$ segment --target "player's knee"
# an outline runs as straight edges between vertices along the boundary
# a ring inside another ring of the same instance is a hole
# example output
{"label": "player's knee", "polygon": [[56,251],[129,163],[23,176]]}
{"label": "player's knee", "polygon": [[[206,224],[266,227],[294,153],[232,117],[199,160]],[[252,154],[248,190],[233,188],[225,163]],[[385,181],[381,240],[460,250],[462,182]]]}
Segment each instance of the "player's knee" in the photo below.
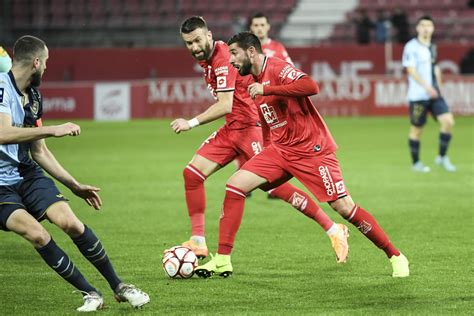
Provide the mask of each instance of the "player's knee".
{"label": "player's knee", "polygon": [[329,203],[331,207],[343,217],[348,217],[355,205],[351,198],[347,197]]}
{"label": "player's knee", "polygon": [[73,220],[69,220],[64,222],[61,227],[62,230],[71,237],[75,238],[83,234],[85,228],[83,223],[78,220],[79,219],[75,219]]}
{"label": "player's knee", "polygon": [[29,229],[23,237],[29,241],[33,244],[35,248],[43,247],[44,246],[49,242],[51,238],[48,232],[39,224],[37,225],[39,226],[35,226]]}

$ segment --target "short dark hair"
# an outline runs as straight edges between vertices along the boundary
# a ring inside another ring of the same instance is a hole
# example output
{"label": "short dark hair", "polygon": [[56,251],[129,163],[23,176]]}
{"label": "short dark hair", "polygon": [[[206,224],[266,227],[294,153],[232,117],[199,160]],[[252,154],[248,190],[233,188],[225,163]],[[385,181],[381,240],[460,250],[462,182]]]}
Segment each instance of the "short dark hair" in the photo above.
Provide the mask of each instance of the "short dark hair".
{"label": "short dark hair", "polygon": [[429,15],[425,15],[420,17],[419,17],[416,22],[416,26],[417,25],[421,22],[419,21],[426,20],[431,21],[433,24],[434,22],[431,16]]}
{"label": "short dark hair", "polygon": [[38,52],[42,51],[46,49],[46,45],[44,41],[36,37],[29,35],[24,35],[17,40],[14,45],[13,50],[13,57],[15,61],[20,62],[32,60]]}
{"label": "short dark hair", "polygon": [[207,30],[207,24],[203,17],[199,16],[193,16],[191,17],[186,19],[181,25],[180,29],[181,33],[185,33],[186,34],[190,33],[199,28],[202,28]]}
{"label": "short dark hair", "polygon": [[229,46],[234,43],[237,43],[238,46],[243,49],[246,50],[250,47],[255,47],[256,51],[259,53],[263,53],[261,46],[261,43],[257,36],[250,32],[241,32],[231,37],[227,42]]}
{"label": "short dark hair", "polygon": [[265,18],[269,24],[270,21],[268,17],[269,16],[267,16],[261,12],[258,12],[256,13],[250,17],[249,21],[249,25],[251,24],[254,18]]}

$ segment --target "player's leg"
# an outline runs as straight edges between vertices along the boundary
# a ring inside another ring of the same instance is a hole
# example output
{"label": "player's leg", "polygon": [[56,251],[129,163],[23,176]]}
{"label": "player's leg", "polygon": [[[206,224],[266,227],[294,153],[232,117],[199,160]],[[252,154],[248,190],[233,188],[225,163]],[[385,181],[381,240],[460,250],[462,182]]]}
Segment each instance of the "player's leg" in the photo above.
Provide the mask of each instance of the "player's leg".
{"label": "player's leg", "polygon": [[427,173],[425,172],[430,172],[430,168],[422,163],[419,157],[420,155],[420,141],[424,125],[426,121],[428,111],[427,106],[428,106],[427,101],[420,101],[418,102],[410,102],[409,108],[411,125],[409,133],[409,138],[408,142],[411,156],[412,160],[412,170],[418,172]]}
{"label": "player's leg", "polygon": [[198,276],[207,278],[211,276],[215,273],[220,275],[226,277],[232,274],[233,270],[230,259],[230,255],[232,251],[236,234],[240,226],[244,209],[246,194],[266,183],[280,183],[280,179],[288,180],[289,176],[278,163],[275,151],[270,148],[266,148],[260,154],[255,156],[249,161],[227,181],[226,192],[219,224],[219,239],[217,255],[209,262],[196,268],[195,272]]}
{"label": "player's leg", "polygon": [[350,196],[346,196],[336,200],[328,202],[331,207],[352,224],[366,237],[379,248],[383,250],[392,263],[393,272],[392,277],[405,277],[409,276],[409,263],[405,256],[397,249],[394,246],[385,232],[375,219],[370,213],[354,203]]}
{"label": "player's leg", "polygon": [[149,302],[149,296],[139,289],[132,285],[123,283],[117,274],[108,256],[106,251],[101,242],[91,229],[79,220],[66,202],[61,201],[51,205],[46,211],[46,215],[49,220],[69,235],[82,254],[88,261],[92,263],[107,281],[114,292],[116,298],[119,302],[124,301],[128,301],[134,307],[139,307]]}
{"label": "player's leg", "polygon": [[323,210],[306,192],[305,192],[287,182],[270,191],[270,194],[291,204],[296,209],[319,224],[323,229],[331,240],[331,244],[336,254],[336,259],[338,263],[343,263],[347,261],[349,249],[348,241],[349,233],[347,226],[342,224],[338,224],[331,220],[327,214]]}
{"label": "player's leg", "polygon": [[456,167],[452,163],[447,155],[447,151],[452,137],[452,132],[454,125],[454,118],[447,105],[443,98],[437,98],[433,103],[433,114],[436,118],[440,125],[439,144],[439,155],[436,157],[435,162],[442,167],[447,171],[452,172],[456,171]]}
{"label": "player's leg", "polygon": [[[59,247],[40,223],[31,215],[23,209],[18,209],[13,211],[6,221],[5,226],[8,229],[20,235],[31,243],[46,263],[51,268],[64,279],[72,285],[83,294],[84,301],[84,305],[78,308],[78,311],[94,311],[100,309],[103,305],[103,299],[99,292],[87,281],[79,270],[64,251]],[[4,208],[1,213],[4,215]]]}
{"label": "player's leg", "polygon": [[230,276],[233,272],[230,256],[233,248],[235,237],[240,226],[242,220],[246,196],[247,193],[253,191],[254,189],[267,182],[267,180],[257,175],[246,170],[238,170],[228,181],[226,187],[226,193],[222,209],[222,213],[220,218],[219,231],[219,241],[217,254],[207,263],[196,268],[195,272],[198,276],[206,278],[211,276],[215,273],[221,276],[226,277]]}
{"label": "player's leg", "polygon": [[209,176],[234,159],[236,154],[228,140],[229,136],[229,130],[223,127],[209,136],[202,144],[189,164],[184,168],[183,173],[186,203],[191,225],[191,235],[190,239],[182,244],[192,249],[199,258],[204,258],[208,255],[208,251],[205,238],[205,217],[206,199],[204,183]]}

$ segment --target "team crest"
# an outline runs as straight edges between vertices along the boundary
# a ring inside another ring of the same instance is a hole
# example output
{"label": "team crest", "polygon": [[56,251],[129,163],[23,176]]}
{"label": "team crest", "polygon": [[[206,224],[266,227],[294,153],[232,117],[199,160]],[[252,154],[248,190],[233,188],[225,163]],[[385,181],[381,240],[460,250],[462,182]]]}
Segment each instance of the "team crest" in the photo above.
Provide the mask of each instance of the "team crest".
{"label": "team crest", "polygon": [[292,205],[292,206],[301,211],[303,211],[306,207],[307,203],[307,199],[302,195],[296,192],[294,192],[290,200]]}
{"label": "team crest", "polygon": [[38,113],[39,109],[39,102],[35,100],[34,99],[32,106],[30,107],[32,114],[36,117]]}

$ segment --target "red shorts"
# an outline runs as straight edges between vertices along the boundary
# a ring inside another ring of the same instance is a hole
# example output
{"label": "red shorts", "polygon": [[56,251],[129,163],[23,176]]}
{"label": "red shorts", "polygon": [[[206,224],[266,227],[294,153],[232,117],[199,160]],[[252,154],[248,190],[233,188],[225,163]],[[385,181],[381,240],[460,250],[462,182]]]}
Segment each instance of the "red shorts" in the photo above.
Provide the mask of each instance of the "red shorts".
{"label": "red shorts", "polygon": [[327,202],[336,200],[349,194],[345,187],[341,170],[337,159],[334,152],[325,156],[303,157],[296,160],[289,161],[282,157],[278,151],[271,145],[270,145],[240,168],[246,170],[266,179],[270,184],[276,182],[293,177],[297,179],[321,202]]}
{"label": "red shorts", "polygon": [[210,135],[202,144],[196,153],[222,166],[226,165],[238,156],[243,163],[262,151],[262,143],[263,145],[261,127],[253,126],[242,129],[235,130],[229,129],[226,125]]}

